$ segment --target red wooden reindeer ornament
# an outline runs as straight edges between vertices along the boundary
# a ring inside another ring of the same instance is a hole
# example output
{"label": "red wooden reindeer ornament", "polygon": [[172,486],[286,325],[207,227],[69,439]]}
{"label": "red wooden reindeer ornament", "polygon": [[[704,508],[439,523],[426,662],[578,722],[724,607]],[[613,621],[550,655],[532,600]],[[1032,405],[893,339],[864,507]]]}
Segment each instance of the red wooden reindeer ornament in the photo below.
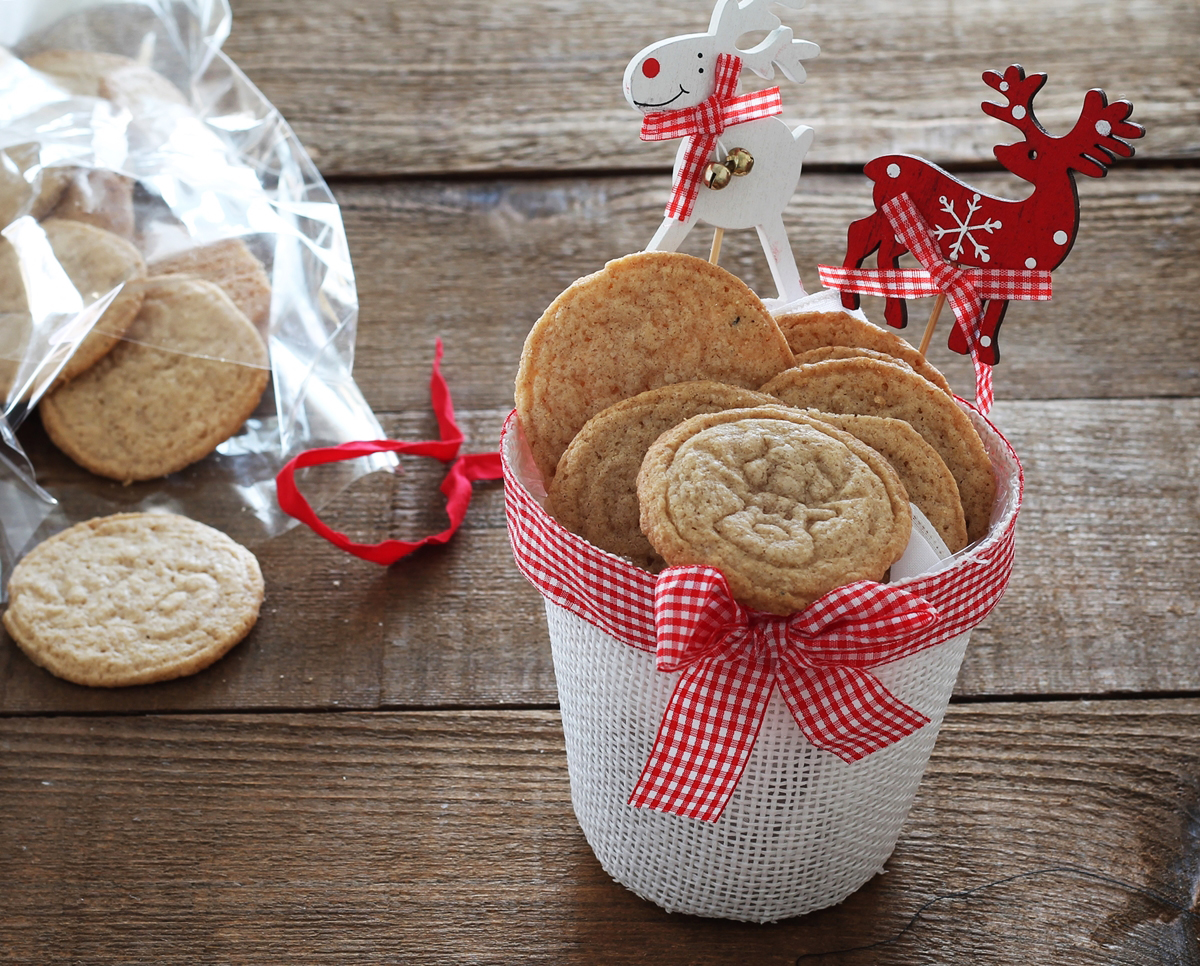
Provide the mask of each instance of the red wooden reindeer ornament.
{"label": "red wooden reindeer ornament", "polygon": [[[887,295],[885,318],[889,324],[900,329],[907,324],[906,297],[939,294],[949,297],[957,317],[948,345],[955,351],[975,355],[977,371],[998,362],[997,334],[1010,299],[1046,299],[1050,294],[1049,272],[1063,261],[1073,245],[1079,220],[1075,173],[1102,178],[1113,160],[1135,154],[1129,140],[1143,137],[1145,128],[1128,120],[1133,106],[1123,99],[1110,104],[1101,89],[1087,91],[1079,120],[1065,137],[1050,136],[1033,115],[1032,100],[1047,80],[1045,74],[1028,75],[1016,64],[1001,72],[985,71],[983,82],[1005,96],[1007,104],[983,102],[984,113],[1015,126],[1025,137],[1021,142],[994,147],[994,155],[1007,170],[1035,186],[1026,200],[1009,200],[979,192],[925,159],[893,154],[873,159],[863,170],[874,183],[875,213],[849,225],[846,255],[841,269],[821,265],[821,277],[827,286],[841,289],[844,306],[857,309],[860,293]],[[921,263],[925,272],[897,269],[901,256],[910,250]],[[877,249],[879,272],[858,268]]]}

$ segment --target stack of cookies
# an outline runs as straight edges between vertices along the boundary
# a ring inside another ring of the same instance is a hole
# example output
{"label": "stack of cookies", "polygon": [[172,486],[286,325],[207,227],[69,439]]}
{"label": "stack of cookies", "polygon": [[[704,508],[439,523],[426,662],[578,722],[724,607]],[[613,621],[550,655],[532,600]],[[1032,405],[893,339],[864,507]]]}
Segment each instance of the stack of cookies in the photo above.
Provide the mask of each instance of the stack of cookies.
{"label": "stack of cookies", "polygon": [[843,311],[773,317],[754,293],[733,275],[701,259],[678,253],[646,252],[618,259],[570,286],[548,308],[527,337],[516,381],[517,417],[547,490],[547,508],[565,528],[653,573],[672,565],[706,565],[722,570],[737,600],[752,609],[781,615],[799,611],[831,589],[861,579],[882,580],[909,543],[913,510],[926,517],[951,554],[986,535],[997,486],[981,439],[939,372],[902,338]]}
{"label": "stack of cookies", "polygon": [[[32,388],[14,385],[21,359],[27,355],[62,363],[53,353],[75,347],[38,405],[46,432],[60,449],[88,471],[125,483],[162,477],[197,462],[238,431],[257,406],[271,376],[265,339],[272,289],[263,263],[239,237],[193,247],[179,224],[174,226],[175,248],[167,258],[159,254],[164,207],[124,173],[93,168],[41,167],[39,144],[6,148],[0,179],[0,218],[6,226],[24,215],[39,221],[42,232],[21,230],[0,243],[0,313],[6,318],[0,342],[0,397],[24,397]],[[29,56],[25,61],[68,95],[105,98],[137,120],[188,109],[186,96],[165,77],[129,58],[91,51],[51,50]],[[72,322],[46,333],[45,293],[70,283],[81,301]]]}

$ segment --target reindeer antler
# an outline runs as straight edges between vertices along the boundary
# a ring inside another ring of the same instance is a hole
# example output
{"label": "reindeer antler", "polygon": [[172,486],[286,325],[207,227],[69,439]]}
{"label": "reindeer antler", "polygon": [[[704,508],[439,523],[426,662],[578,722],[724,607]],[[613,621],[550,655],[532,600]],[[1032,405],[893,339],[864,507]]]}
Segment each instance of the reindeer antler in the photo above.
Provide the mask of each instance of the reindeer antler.
{"label": "reindeer antler", "polygon": [[[773,0],[725,0],[714,8],[709,30],[724,49],[737,53],[745,67],[764,79],[772,79],[777,65],[787,79],[801,84],[807,76],[801,62],[819,55],[819,46],[809,41],[793,39],[793,29],[782,25],[779,17],[770,10]],[[764,30],[770,31],[765,39],[749,50],[737,49],[736,42],[741,35]],[[792,0],[791,5],[794,9],[803,0]]]}
{"label": "reindeer antler", "polygon": [[1024,70],[1020,65],[1012,65],[1005,69],[1003,75],[995,71],[985,71],[982,76],[985,83],[1005,96],[1008,104],[999,104],[988,101],[981,103],[982,110],[988,115],[1011,124],[1024,133],[1035,132],[1046,133],[1033,114],[1032,102],[1036,94],[1046,83],[1047,77],[1046,73],[1037,73],[1026,77]]}
{"label": "reindeer antler", "polygon": [[1083,174],[1093,177],[1103,177],[1107,172],[1107,167],[1119,157],[1130,158],[1136,153],[1127,139],[1138,139],[1145,135],[1144,126],[1127,120],[1132,112],[1132,104],[1124,99],[1108,104],[1106,93],[1099,88],[1087,91],[1080,117],[1066,139],[1078,148],[1079,158],[1073,166]]}

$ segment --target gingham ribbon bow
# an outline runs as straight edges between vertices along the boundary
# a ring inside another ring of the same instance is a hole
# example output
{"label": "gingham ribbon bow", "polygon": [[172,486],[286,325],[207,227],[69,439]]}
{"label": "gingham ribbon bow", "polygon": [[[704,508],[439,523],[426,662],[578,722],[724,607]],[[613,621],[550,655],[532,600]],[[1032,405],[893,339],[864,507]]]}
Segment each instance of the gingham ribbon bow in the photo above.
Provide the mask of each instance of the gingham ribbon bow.
{"label": "gingham ribbon bow", "polygon": [[1047,300],[1051,297],[1051,273],[1045,270],[960,267],[945,260],[927,223],[906,192],[885,201],[881,209],[895,233],[921,265],[922,269],[870,270],[821,265],[819,269],[820,278],[827,287],[864,294],[909,298],[945,294],[971,354],[976,374],[976,403],[983,415],[990,412],[994,399],[991,366],[982,357],[981,325],[984,299]]}
{"label": "gingham ribbon bow", "polygon": [[831,591],[803,611],[785,618],[748,610],[734,600],[722,572],[709,567],[675,567],[660,573],[655,587],[656,665],[659,671],[682,671],[663,717],[652,751],[628,803],[706,821],[718,820],[748,762],[773,689],[778,688],[797,724],[811,743],[852,763],[927,725],[929,718],[893,696],[868,669],[900,658],[929,646],[925,631],[941,617],[927,600],[894,586],[864,580]]}
{"label": "gingham ribbon bow", "polygon": [[645,116],[640,136],[643,141],[656,141],[687,137],[688,141],[684,161],[680,166],[673,184],[671,197],[665,209],[665,216],[683,221],[692,215],[704,167],[716,146],[718,137],[729,126],[782,113],[782,105],[779,87],[735,96],[742,65],[741,58],[723,52],[717,56],[715,91],[696,107],[650,113]]}

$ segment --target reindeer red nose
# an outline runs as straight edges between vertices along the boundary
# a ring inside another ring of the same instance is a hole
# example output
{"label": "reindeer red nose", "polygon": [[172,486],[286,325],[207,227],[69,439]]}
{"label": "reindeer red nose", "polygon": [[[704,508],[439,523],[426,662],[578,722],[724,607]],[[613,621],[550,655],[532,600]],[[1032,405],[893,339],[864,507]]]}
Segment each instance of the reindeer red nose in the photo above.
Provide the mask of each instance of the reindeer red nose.
{"label": "reindeer red nose", "polygon": [[643,63],[641,68],[644,75],[648,78],[653,78],[657,76],[661,68],[659,61],[652,57],[646,59]]}

